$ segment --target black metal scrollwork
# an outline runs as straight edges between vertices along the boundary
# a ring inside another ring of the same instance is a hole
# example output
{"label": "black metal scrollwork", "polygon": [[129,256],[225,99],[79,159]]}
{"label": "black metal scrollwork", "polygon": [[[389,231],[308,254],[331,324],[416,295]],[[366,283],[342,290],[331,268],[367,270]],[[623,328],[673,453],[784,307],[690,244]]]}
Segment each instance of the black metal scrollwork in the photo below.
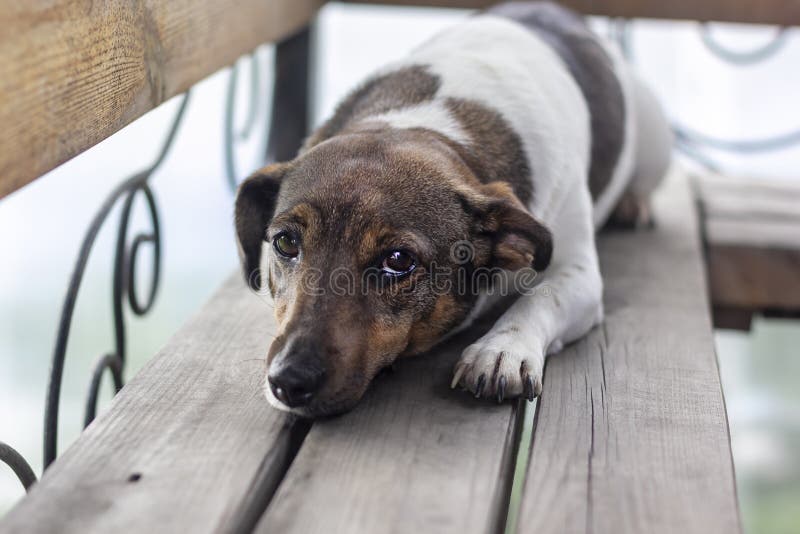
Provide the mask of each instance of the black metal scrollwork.
{"label": "black metal scrollwork", "polygon": [[240,178],[236,170],[234,150],[236,142],[245,140],[249,138],[255,125],[259,109],[260,73],[258,57],[256,51],[249,56],[250,74],[249,104],[246,121],[241,130],[237,134],[234,123],[235,105],[239,74],[239,61],[231,67],[226,95],[224,123],[224,149],[226,174],[229,187],[232,191],[236,190]]}
{"label": "black metal scrollwork", "polygon": [[[183,98],[158,157],[149,168],[134,175],[115,188],[102,204],[92,221],[82,243],[63,305],[50,372],[44,419],[44,464],[45,468],[55,459],[57,452],[57,433],[60,395],[66,353],[73,314],[78,293],[90,254],[100,230],[118,201],[123,199],[115,250],[113,280],[114,350],[106,354],[96,363],[88,391],[84,421],[86,427],[95,419],[99,389],[102,377],[106,370],[111,372],[116,393],[123,387],[126,350],[124,303],[126,296],[129,306],[133,313],[140,316],[146,314],[153,306],[160,279],[161,244],[158,212],[155,198],[148,182],[151,177],[163,162],[173,142],[188,105],[189,97],[188,91]],[[136,286],[136,268],[138,255],[144,243],[153,246],[152,282],[144,305],[139,299]],[[151,232],[136,235],[128,249],[128,231],[133,204],[137,195],[144,195],[150,216]]]}
{"label": "black metal scrollwork", "polygon": [[[67,347],[77,297],[92,249],[100,231],[114,207],[123,200],[116,239],[112,290],[114,349],[101,357],[95,364],[89,385],[85,408],[84,427],[89,425],[96,416],[99,389],[104,374],[108,371],[111,375],[116,393],[123,387],[126,355],[125,301],[133,314],[140,316],[147,314],[153,307],[160,282],[161,264],[161,238],[157,202],[148,182],[165,159],[173,143],[188,106],[189,96],[189,91],[183,97],[158,156],[150,167],[126,179],[107,196],[92,220],[82,242],[63,303],[49,375],[44,421],[44,468],[48,467],[56,458],[59,405]],[[272,98],[272,114],[267,129],[266,159],[270,161],[287,160],[293,157],[306,133],[310,44],[310,30],[306,28],[276,45],[274,88]],[[239,133],[234,131],[234,110],[239,66],[234,65],[229,81],[225,112],[225,158],[227,181],[233,191],[238,185],[234,154],[234,141],[249,138],[254,128],[259,107],[260,73],[256,53],[250,57],[250,91],[248,117]],[[0,461],[10,466],[26,490],[37,480],[34,472],[19,452],[0,441]],[[151,283],[143,301],[136,284],[139,253],[145,245],[151,246],[153,251]],[[137,196],[144,198],[150,221],[150,231],[136,234],[129,243],[128,233],[133,206]]]}
{"label": "black metal scrollwork", "polygon": [[739,51],[730,49],[719,43],[713,35],[709,24],[702,24],[700,32],[700,36],[705,47],[713,54],[719,58],[729,63],[740,66],[746,66],[762,62],[772,57],[783,48],[788,40],[788,28],[784,27],[778,28],[775,34],[766,44],[750,50],[744,51]]}
{"label": "black metal scrollwork", "polygon": [[[671,125],[675,138],[675,145],[678,150],[704,167],[717,171],[719,167],[703,150],[710,149],[725,152],[744,154],[758,153],[785,149],[800,144],[800,129],[765,138],[751,139],[725,139],[712,136],[692,129],[673,120]],[[788,28],[778,28],[774,36],[764,45],[748,51],[735,51],[725,48],[714,38],[708,25],[703,23],[700,27],[700,37],[705,47],[714,55],[722,60],[737,66],[746,66],[762,62],[773,57],[784,48],[789,36]],[[610,37],[616,41],[629,61],[634,62],[633,29],[633,22],[623,19],[617,19],[610,22]]]}
{"label": "black metal scrollwork", "polygon": [[36,481],[36,477],[30,466],[20,454],[14,449],[3,442],[0,442],[0,461],[10,466],[12,470],[16,475],[25,489],[28,490],[32,484]]}

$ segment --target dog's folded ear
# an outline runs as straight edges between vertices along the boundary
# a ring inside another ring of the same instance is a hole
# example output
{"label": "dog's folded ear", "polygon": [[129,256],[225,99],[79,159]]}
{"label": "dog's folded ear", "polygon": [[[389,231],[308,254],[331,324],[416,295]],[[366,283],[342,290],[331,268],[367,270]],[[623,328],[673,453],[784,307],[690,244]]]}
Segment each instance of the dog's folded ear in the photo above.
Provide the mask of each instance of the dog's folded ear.
{"label": "dog's folded ear", "polygon": [[550,231],[524,209],[507,200],[492,202],[489,211],[490,225],[495,227],[493,238],[492,265],[496,267],[513,271],[531,267],[538,271],[542,271],[549,265],[552,254],[552,237]]}
{"label": "dog's folded ear", "polygon": [[553,247],[551,232],[528,211],[505,183],[494,182],[483,187],[477,199],[472,202],[477,214],[480,233],[491,238],[491,256],[489,261],[491,266],[513,271],[531,267],[538,271],[544,270],[550,263]]}
{"label": "dog's folded ear", "polygon": [[260,264],[262,244],[266,236],[266,230],[273,215],[281,182],[290,164],[282,163],[277,163],[265,167],[256,172],[249,177],[239,186],[235,204],[235,225],[242,264],[245,278],[250,287],[255,290],[261,289]]}

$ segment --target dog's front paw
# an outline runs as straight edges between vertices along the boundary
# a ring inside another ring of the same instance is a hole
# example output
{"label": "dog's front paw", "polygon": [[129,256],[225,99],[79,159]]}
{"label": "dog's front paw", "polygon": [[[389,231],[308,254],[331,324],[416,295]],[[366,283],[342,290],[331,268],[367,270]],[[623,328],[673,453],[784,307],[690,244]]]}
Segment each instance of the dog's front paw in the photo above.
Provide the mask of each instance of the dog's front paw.
{"label": "dog's front paw", "polygon": [[513,398],[522,395],[531,401],[541,394],[544,357],[544,350],[535,343],[522,343],[516,337],[504,334],[494,335],[490,333],[465,349],[455,367],[451,387],[455,388],[459,384],[473,393],[476,397],[496,398],[500,403],[506,398]]}

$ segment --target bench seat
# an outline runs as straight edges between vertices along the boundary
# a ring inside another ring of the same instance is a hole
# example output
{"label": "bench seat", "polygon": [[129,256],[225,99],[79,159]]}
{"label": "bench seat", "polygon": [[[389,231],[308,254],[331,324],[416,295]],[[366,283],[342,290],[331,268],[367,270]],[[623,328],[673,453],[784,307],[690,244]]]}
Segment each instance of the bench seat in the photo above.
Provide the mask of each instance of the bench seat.
{"label": "bench seat", "polygon": [[695,177],[694,186],[700,209],[714,322],[716,326],[723,328],[749,329],[753,314],[783,317],[800,317],[800,185],[793,181],[761,178],[726,176],[710,173]]}
{"label": "bench seat", "polygon": [[[505,525],[525,405],[512,402],[497,405],[448,388],[452,367],[463,347],[488,324],[456,338],[427,356],[399,362],[395,373],[380,376],[356,409],[340,417],[309,423],[271,409],[262,397],[264,354],[274,329],[269,302],[247,291],[238,276],[228,280],[212,300],[120,391],[111,405],[51,467],[29,493],[0,523],[1,532],[356,532],[501,532]],[[604,325],[547,361],[543,396],[538,403],[526,479],[522,487],[518,532],[668,532],[727,533],[740,531],[725,407],[715,356],[697,220],[686,177],[675,174],[658,194],[655,209],[659,225],[652,231],[611,233],[599,237],[607,316]]]}

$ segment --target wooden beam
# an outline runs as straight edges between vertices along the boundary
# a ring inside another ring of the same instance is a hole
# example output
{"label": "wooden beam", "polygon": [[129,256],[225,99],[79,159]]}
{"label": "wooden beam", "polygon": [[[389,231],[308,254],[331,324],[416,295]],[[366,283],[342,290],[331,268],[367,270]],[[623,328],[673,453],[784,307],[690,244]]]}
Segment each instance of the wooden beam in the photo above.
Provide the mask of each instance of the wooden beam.
{"label": "wooden beam", "polygon": [[701,209],[709,286],[714,312],[715,326],[740,328],[749,326],[749,316],[756,314],[800,317],[800,187],[797,182],[707,174],[695,178],[695,189]]}
{"label": "wooden beam", "polygon": [[143,114],[264,43],[284,39],[306,26],[324,0],[122,0],[104,2],[85,0],[31,0],[24,2],[2,2],[0,11],[0,100],[0,198],[17,189],[104,139]]}
{"label": "wooden beam", "polygon": [[[682,19],[690,20],[782,25],[800,25],[800,2],[793,0],[744,0],[733,2],[726,0],[676,0],[672,1],[658,0],[562,0],[558,2],[585,14],[614,17],[633,18]],[[482,9],[498,3],[493,0],[344,0],[353,3]]]}
{"label": "wooden beam", "polygon": [[258,525],[256,533],[315,533],[434,532],[438,534],[473,532],[501,532],[506,517],[520,427],[514,403],[499,404],[449,389],[453,366],[464,348],[492,324],[490,319],[474,327],[470,334],[460,335],[427,355],[398,362],[394,373],[380,377],[353,411],[340,417],[314,423],[287,475]]}
{"label": "wooden beam", "polygon": [[685,178],[672,177],[655,198],[657,228],[653,231],[607,233],[598,239],[605,286],[606,320],[587,337],[547,360],[543,395],[538,405],[518,532],[540,534],[570,532],[621,533],[741,533],[726,413],[713,341],[703,269],[699,230]]}
{"label": "wooden beam", "polygon": [[715,306],[753,310],[782,310],[800,313],[800,250],[718,245],[710,244],[707,251],[708,274],[712,300]]}
{"label": "wooden beam", "polygon": [[79,439],[49,468],[27,496],[0,521],[0,531],[33,533],[182,532],[249,532],[266,505],[291,458],[302,430],[291,417],[268,406],[263,396],[264,355],[275,328],[269,303],[248,292],[238,272],[190,323],[182,329],[116,396],[109,410],[92,423]]}

